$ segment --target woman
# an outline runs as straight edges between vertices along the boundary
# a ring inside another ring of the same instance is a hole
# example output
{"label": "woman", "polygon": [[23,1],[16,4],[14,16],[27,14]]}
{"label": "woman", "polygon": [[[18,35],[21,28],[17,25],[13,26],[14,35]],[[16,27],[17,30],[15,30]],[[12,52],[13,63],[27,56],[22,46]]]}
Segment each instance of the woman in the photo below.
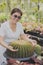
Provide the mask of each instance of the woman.
{"label": "woman", "polygon": [[[19,50],[17,49],[14,50],[11,46],[8,46],[9,43],[13,41],[18,40],[20,38],[26,40],[31,41],[33,45],[37,44],[35,42],[34,44],[32,40],[27,38],[27,37],[24,33],[22,26],[20,22],[18,22],[21,18],[22,17],[22,13],[20,9],[16,8],[15,8],[11,11],[10,20],[6,22],[1,25],[0,34],[0,45],[1,45],[6,48],[10,50],[11,51],[15,52]],[[3,49],[3,51],[4,51],[4,50]]]}
{"label": "woman", "polygon": [[[22,15],[22,13],[20,9],[16,8],[14,8],[11,12],[10,20],[6,22],[1,25],[0,34],[0,44],[4,47],[12,51],[18,51],[16,50],[18,49],[14,50],[12,47],[8,46],[9,43],[15,40],[19,39],[19,37],[25,40],[27,40],[33,42],[30,38],[29,40],[24,33],[21,23],[17,22],[21,19]],[[34,45],[35,45],[35,43],[31,43]]]}

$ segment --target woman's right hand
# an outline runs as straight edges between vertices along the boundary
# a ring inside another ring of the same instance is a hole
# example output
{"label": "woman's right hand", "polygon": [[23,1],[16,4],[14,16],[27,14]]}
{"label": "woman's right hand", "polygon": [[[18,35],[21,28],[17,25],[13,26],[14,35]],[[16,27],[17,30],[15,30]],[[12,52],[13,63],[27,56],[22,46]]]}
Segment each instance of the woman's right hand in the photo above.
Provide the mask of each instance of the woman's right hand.
{"label": "woman's right hand", "polygon": [[10,49],[9,50],[13,52],[17,52],[19,50],[17,49],[13,49],[13,47],[11,46],[9,46]]}
{"label": "woman's right hand", "polygon": [[13,47],[12,46],[8,46],[3,40],[5,38],[0,36],[0,45],[1,45],[7,49],[11,50],[9,51],[17,52],[19,50],[17,49],[13,49]]}

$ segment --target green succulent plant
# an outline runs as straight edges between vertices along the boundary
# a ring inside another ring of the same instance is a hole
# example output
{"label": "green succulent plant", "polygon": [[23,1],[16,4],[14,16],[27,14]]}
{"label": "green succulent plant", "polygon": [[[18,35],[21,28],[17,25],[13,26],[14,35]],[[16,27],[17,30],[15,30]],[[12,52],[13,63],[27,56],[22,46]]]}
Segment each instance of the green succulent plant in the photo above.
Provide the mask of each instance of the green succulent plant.
{"label": "green succulent plant", "polygon": [[37,44],[34,48],[34,49],[38,56],[39,55],[41,54],[41,46]]}
{"label": "green succulent plant", "polygon": [[10,43],[10,47],[11,45],[14,49],[18,49],[18,51],[16,52],[12,52],[8,50],[7,51],[7,55],[14,58],[26,58],[32,56],[34,52],[34,48],[32,44],[30,42],[22,40],[17,40],[17,41]]}
{"label": "green succulent plant", "polygon": [[24,40],[26,41],[22,40],[16,40],[18,41],[14,41],[9,44],[9,45],[13,47],[13,49],[18,49],[18,51],[16,52],[12,52],[9,50],[6,51],[6,52],[9,57],[16,58],[26,58],[31,57],[34,53],[35,51],[37,55],[40,55],[41,53],[41,46],[38,45],[34,46],[31,44],[31,42]]}

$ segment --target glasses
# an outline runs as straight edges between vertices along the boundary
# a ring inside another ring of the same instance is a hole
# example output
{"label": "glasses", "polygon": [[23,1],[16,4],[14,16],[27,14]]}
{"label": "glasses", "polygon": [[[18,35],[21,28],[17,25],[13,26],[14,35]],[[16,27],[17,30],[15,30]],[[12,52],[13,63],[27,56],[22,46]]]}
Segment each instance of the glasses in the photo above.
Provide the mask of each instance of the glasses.
{"label": "glasses", "polygon": [[14,15],[14,19],[15,18],[21,19],[21,16]]}

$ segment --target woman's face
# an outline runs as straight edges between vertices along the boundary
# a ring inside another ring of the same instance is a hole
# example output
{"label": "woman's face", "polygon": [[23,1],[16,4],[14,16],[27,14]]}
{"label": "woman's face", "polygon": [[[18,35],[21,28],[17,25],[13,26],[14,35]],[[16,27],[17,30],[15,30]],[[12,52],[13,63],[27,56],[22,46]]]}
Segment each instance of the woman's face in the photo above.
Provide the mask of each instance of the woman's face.
{"label": "woman's face", "polygon": [[21,18],[21,14],[17,12],[16,12],[12,14],[11,17],[12,23],[16,24]]}

